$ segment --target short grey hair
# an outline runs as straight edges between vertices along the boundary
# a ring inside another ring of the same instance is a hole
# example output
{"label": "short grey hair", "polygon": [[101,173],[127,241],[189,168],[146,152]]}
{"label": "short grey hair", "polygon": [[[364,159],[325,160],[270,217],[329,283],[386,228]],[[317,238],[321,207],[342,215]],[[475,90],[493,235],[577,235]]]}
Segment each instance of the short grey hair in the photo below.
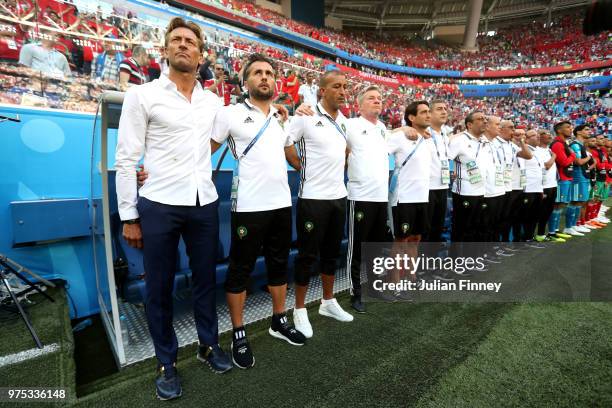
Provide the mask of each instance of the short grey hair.
{"label": "short grey hair", "polygon": [[382,93],[379,87],[375,85],[370,85],[372,86],[368,86],[366,89],[359,93],[357,100],[359,105],[362,105],[363,102],[366,94],[367,93],[371,91],[375,91],[382,95]]}

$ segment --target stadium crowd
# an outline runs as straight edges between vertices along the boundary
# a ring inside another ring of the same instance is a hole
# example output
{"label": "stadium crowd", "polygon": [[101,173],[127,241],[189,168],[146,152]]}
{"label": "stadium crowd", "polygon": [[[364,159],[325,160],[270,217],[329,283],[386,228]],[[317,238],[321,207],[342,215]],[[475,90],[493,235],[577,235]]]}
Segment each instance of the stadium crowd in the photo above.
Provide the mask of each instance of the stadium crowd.
{"label": "stadium crowd", "polygon": [[234,11],[241,12],[269,23],[306,36],[346,51],[353,55],[393,64],[424,68],[455,70],[497,70],[533,68],[579,63],[612,58],[612,48],[609,39],[610,33],[602,33],[597,36],[589,37],[582,34],[580,25],[576,23],[582,16],[574,14],[558,16],[551,21],[551,26],[547,27],[545,22],[538,21],[501,28],[492,36],[479,36],[478,41],[481,52],[477,53],[464,52],[434,41],[410,41],[394,38],[391,42],[389,36],[375,36],[371,33],[351,33],[319,28],[287,18],[282,15],[251,2],[235,0],[219,0],[215,1],[201,0],[203,2],[218,3]]}

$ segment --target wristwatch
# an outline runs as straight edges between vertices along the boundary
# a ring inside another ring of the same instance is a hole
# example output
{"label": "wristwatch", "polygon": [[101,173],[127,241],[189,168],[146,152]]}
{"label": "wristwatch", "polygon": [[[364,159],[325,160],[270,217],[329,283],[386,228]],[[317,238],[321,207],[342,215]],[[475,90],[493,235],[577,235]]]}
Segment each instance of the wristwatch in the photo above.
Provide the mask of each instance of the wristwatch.
{"label": "wristwatch", "polygon": [[140,224],[140,219],[138,218],[134,219],[126,220],[122,221],[123,224],[133,225],[131,224]]}

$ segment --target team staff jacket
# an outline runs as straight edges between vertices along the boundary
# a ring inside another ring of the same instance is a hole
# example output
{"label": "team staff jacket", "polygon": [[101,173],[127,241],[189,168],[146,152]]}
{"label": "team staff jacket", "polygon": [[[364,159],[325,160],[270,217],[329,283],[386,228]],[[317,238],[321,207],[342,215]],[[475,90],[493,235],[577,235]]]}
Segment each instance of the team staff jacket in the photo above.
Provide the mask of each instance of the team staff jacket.
{"label": "team staff jacket", "polygon": [[567,175],[564,170],[571,165],[574,161],[576,157],[575,153],[571,152],[569,154],[565,152],[570,150],[565,141],[560,138],[561,137],[556,137],[553,141],[551,145],[551,150],[555,153],[556,157],[555,161],[559,170],[559,179],[562,181],[571,181],[573,178]]}

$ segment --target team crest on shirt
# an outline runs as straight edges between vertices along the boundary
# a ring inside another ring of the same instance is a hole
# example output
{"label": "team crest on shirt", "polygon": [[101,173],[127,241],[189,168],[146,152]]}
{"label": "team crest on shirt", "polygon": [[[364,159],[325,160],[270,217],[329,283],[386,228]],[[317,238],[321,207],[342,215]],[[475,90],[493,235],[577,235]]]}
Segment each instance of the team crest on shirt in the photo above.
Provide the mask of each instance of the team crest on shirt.
{"label": "team crest on shirt", "polygon": [[306,221],[304,225],[304,227],[307,232],[311,232],[314,228],[314,223],[310,221]]}
{"label": "team crest on shirt", "polygon": [[363,130],[361,134],[364,135],[368,134],[367,133],[367,130]]}
{"label": "team crest on shirt", "polygon": [[243,123],[247,124],[250,123],[254,123],[254,121],[249,115],[244,121]]}
{"label": "team crest on shirt", "polygon": [[364,217],[364,213],[360,211],[359,210],[356,214],[356,219],[358,222],[362,220]]}
{"label": "team crest on shirt", "polygon": [[322,122],[320,121],[318,121],[315,125],[315,127],[322,127],[324,126]]}
{"label": "team crest on shirt", "polygon": [[341,123],[341,128],[344,133],[346,133],[346,127],[344,123],[342,125]]}
{"label": "team crest on shirt", "polygon": [[248,232],[247,228],[244,226],[239,226],[236,231],[240,239],[242,239],[247,236]]}
{"label": "team crest on shirt", "polygon": [[468,201],[464,201],[463,204],[464,208],[468,208],[470,205]]}
{"label": "team crest on shirt", "polygon": [[382,128],[380,131],[381,135],[381,137],[385,138],[383,137],[385,137],[385,132]]}
{"label": "team crest on shirt", "polygon": [[408,223],[404,223],[401,225],[401,229],[403,233],[407,233],[409,231],[409,227],[410,228]]}

